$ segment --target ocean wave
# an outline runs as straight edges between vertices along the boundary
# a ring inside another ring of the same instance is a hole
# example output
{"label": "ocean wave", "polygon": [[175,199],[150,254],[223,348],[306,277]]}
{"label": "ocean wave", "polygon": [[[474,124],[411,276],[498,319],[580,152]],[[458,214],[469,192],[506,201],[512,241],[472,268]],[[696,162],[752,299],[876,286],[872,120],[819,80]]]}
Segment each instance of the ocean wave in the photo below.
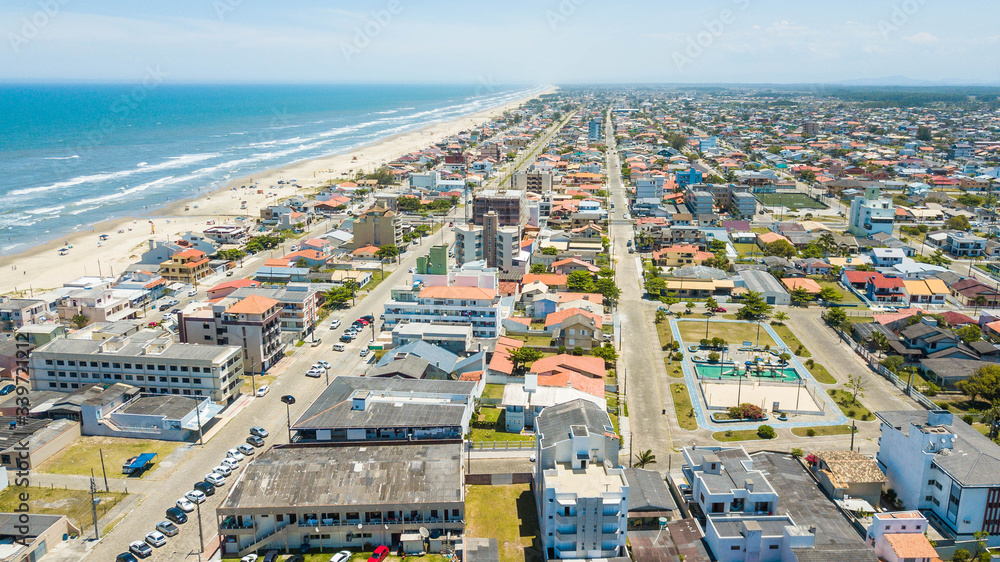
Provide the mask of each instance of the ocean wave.
{"label": "ocean wave", "polygon": [[65,204],[52,207],[44,207],[26,210],[25,213],[33,215],[37,215],[57,213],[65,208]]}
{"label": "ocean wave", "polygon": [[46,157],[43,159],[48,160],[66,160],[79,158],[79,155],[74,155],[62,157]]}
{"label": "ocean wave", "polygon": [[190,154],[174,157],[169,157],[166,161],[153,165],[142,162],[133,169],[79,176],[71,179],[47,185],[20,189],[11,191],[8,195],[13,196],[27,195],[46,192],[84,184],[119,179],[142,173],[166,170],[181,167],[220,156],[220,153],[207,153],[203,154]]}
{"label": "ocean wave", "polygon": [[178,183],[198,178],[199,176],[192,174],[181,176],[169,176],[148,182],[129,188],[123,188],[114,193],[91,198],[83,199],[77,202],[76,205],[83,205],[111,201],[119,199],[155,188]]}
{"label": "ocean wave", "polygon": [[78,215],[87,212],[95,210],[101,208],[98,206],[94,206],[92,207],[88,207],[81,209],[72,211],[68,214],[74,215]]}

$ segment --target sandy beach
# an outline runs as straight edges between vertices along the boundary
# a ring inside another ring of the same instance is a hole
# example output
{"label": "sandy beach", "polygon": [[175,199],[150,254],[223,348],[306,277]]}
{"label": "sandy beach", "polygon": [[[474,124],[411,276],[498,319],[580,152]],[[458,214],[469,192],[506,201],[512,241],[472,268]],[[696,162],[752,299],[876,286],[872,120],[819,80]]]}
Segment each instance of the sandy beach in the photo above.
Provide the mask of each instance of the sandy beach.
{"label": "sandy beach", "polygon": [[[434,123],[417,130],[398,134],[350,152],[303,161],[232,181],[227,185],[200,197],[174,202],[145,214],[100,223],[87,230],[37,246],[19,254],[0,258],[0,294],[12,293],[26,297],[35,292],[52,289],[79,277],[118,274],[137,259],[147,249],[149,240],[170,240],[188,232],[200,233],[212,220],[217,224],[235,224],[237,216],[258,217],[260,209],[279,200],[310,191],[330,180],[347,180],[360,170],[370,171],[404,154],[424,148],[443,138],[482,124],[505,111],[516,107],[542,93],[446,122]],[[276,182],[292,179],[303,188],[297,189]],[[72,245],[67,255],[59,256],[58,249]],[[101,242],[97,237],[106,233],[109,238]],[[241,209],[241,201],[247,201],[247,209]],[[256,182],[255,188],[242,188]]]}

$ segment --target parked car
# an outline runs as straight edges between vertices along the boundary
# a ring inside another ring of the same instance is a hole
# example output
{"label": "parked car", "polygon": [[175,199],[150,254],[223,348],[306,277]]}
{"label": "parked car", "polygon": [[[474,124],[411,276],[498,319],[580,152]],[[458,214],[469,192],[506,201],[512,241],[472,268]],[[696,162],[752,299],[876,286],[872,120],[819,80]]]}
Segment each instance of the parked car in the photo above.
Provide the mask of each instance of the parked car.
{"label": "parked car", "polygon": [[325,371],[319,370],[311,369],[305,373],[305,376],[313,378],[318,378],[322,376],[324,372]]}
{"label": "parked car", "polygon": [[311,347],[317,347],[321,345],[322,341],[320,338],[316,338],[310,343]]}
{"label": "parked car", "polygon": [[255,447],[259,448],[264,446],[264,440],[260,437],[256,435],[251,435],[246,439],[247,443]]}
{"label": "parked car", "polygon": [[[296,554],[284,560],[284,562],[305,562],[304,556],[300,554]],[[306,543],[301,546],[304,553],[307,553],[309,549],[309,545]]]}
{"label": "parked car", "polygon": [[374,322],[374,316],[372,315],[365,315],[360,318],[367,320],[369,322]]}
{"label": "parked car", "polygon": [[15,391],[16,389],[16,385],[11,383],[12,384],[6,384],[0,391],[0,396],[5,396]]}
{"label": "parked car", "polygon": [[137,562],[137,558],[133,554],[129,552],[119,554],[116,558],[116,562]]}
{"label": "parked car", "polygon": [[257,397],[262,397],[266,395],[269,391],[269,385],[263,385],[257,389],[256,394]]}
{"label": "parked car", "polygon": [[156,530],[168,537],[171,537],[177,535],[179,531],[179,528],[171,522],[165,520],[160,522],[156,526]]}
{"label": "parked car", "polygon": [[227,458],[231,458],[238,462],[244,461],[245,456],[236,449],[235,448],[227,450],[226,454]]}
{"label": "parked car", "polygon": [[142,541],[133,541],[129,546],[129,551],[136,556],[140,558],[145,558],[149,557],[152,553],[152,547]]}
{"label": "parked car", "polygon": [[166,516],[168,520],[174,523],[179,524],[183,524],[187,522],[187,516],[185,512],[177,507],[171,507],[166,510]]}
{"label": "parked car", "polygon": [[205,476],[205,482],[212,484],[213,486],[220,487],[224,485],[226,481],[225,477],[219,473],[215,472],[211,472]]}
{"label": "parked car", "polygon": [[251,435],[257,436],[261,438],[266,438],[270,435],[264,428],[257,426],[249,428]]}
{"label": "parked car", "polygon": [[388,547],[384,545],[380,545],[375,548],[372,555],[368,558],[368,562],[382,562],[386,558],[389,553]]}
{"label": "parked car", "polygon": [[331,368],[331,364],[328,362],[324,360],[320,360],[318,363],[324,367],[325,369],[329,369]]}
{"label": "parked car", "polygon": [[333,345],[333,350],[339,352],[343,352],[346,348],[344,344],[342,343],[337,343]]}
{"label": "parked car", "polygon": [[332,330],[339,328],[341,324],[341,320],[339,319],[335,319],[331,321],[330,328]]}
{"label": "parked car", "polygon": [[345,333],[339,338],[341,342],[348,343],[349,343],[354,339],[350,335]]}
{"label": "parked car", "polygon": [[259,558],[258,554],[252,553],[247,555],[240,559],[240,562],[256,562]]}
{"label": "parked car", "polygon": [[367,348],[362,348],[360,351],[360,357],[364,358],[365,357],[369,354],[369,349]]}
{"label": "parked car", "polygon": [[197,295],[197,290],[192,288],[187,293],[189,297],[193,297]]}
{"label": "parked car", "polygon": [[158,531],[154,531],[147,534],[145,538],[145,542],[151,546],[156,547],[163,547],[166,543],[166,536]]}
{"label": "parked car", "polygon": [[215,491],[215,486],[211,483],[203,480],[195,483],[193,487],[195,491],[201,492],[206,496],[210,496],[214,495]]}
{"label": "parked car", "polygon": [[726,313],[728,309],[721,307],[716,307],[711,309],[711,312],[716,313]]}
{"label": "parked car", "polygon": [[195,509],[195,505],[185,497],[176,501],[176,507],[186,513],[189,513]]}
{"label": "parked car", "polygon": [[242,444],[237,446],[237,450],[245,456],[250,456],[255,454],[255,448],[247,444]]}
{"label": "parked car", "polygon": [[227,457],[228,458],[223,459],[220,464],[229,468],[234,471],[238,469],[239,465],[238,461]]}
{"label": "parked car", "polygon": [[353,554],[349,551],[344,550],[337,553],[331,557],[330,562],[349,562]]}
{"label": "parked car", "polygon": [[232,472],[232,470],[229,466],[221,465],[213,468],[213,472],[214,472],[224,477],[228,477]]}
{"label": "parked car", "polygon": [[279,555],[278,550],[269,550],[265,555],[263,562],[276,562]]}

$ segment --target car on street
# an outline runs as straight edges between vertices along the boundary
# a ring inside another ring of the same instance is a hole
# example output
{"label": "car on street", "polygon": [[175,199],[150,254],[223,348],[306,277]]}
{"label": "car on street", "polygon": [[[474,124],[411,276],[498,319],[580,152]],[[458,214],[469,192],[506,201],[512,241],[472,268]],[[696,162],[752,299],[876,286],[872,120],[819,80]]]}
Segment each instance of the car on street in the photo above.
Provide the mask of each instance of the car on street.
{"label": "car on street", "polygon": [[263,385],[257,389],[256,394],[257,397],[262,397],[264,396],[268,393],[269,389],[269,385]]}
{"label": "car on street", "polygon": [[238,462],[244,461],[245,456],[236,449],[235,448],[227,450],[226,454],[227,458],[231,458]]}
{"label": "car on street", "polygon": [[236,449],[245,456],[250,456],[255,454],[255,448],[247,444],[240,444]]}
{"label": "car on street", "polygon": [[179,524],[183,524],[187,522],[187,516],[185,512],[177,507],[171,507],[166,510],[166,516],[168,520],[174,523]]}
{"label": "car on street", "polygon": [[189,500],[185,497],[177,500],[175,505],[179,509],[186,513],[189,513],[195,509],[195,505]]}
{"label": "car on street", "polygon": [[246,439],[247,443],[255,447],[259,448],[264,446],[264,440],[260,437],[256,435],[251,435]]}
{"label": "car on street", "polygon": [[362,348],[360,351],[360,357],[364,358],[365,357],[369,354],[369,349],[367,348]]}
{"label": "car on street", "polygon": [[716,313],[726,313],[728,309],[721,307],[715,307],[711,309],[711,312]]}
{"label": "car on street", "polygon": [[190,289],[187,294],[189,297],[193,297],[197,295],[197,290],[195,289]]}
{"label": "car on street", "polygon": [[339,319],[335,319],[331,321],[330,328],[332,330],[339,328],[341,324],[341,320]]}
{"label": "car on street", "polygon": [[163,547],[166,543],[166,536],[158,531],[154,531],[147,534],[145,538],[145,542],[151,546],[156,547]]}
{"label": "car on street", "polygon": [[313,378],[318,378],[322,376],[324,372],[323,370],[309,369],[305,374],[305,376]]}
{"label": "car on street", "polygon": [[335,343],[333,347],[333,351],[342,352],[346,349],[344,344],[342,343]]}
{"label": "car on street", "polygon": [[228,477],[232,472],[232,470],[229,466],[221,465],[213,468],[213,472],[214,472],[224,477]]}
{"label": "car on street", "polygon": [[250,431],[251,435],[257,436],[262,438],[266,438],[270,435],[264,428],[257,426],[251,427],[249,431]]}
{"label": "car on street", "polygon": [[206,494],[198,490],[191,490],[185,494],[185,498],[192,502],[196,504],[204,503],[207,499]]}
{"label": "car on street", "polygon": [[226,457],[228,458],[223,459],[220,464],[229,468],[234,471],[239,468],[239,464],[236,460]]}
{"label": "car on street", "polygon": [[344,550],[337,553],[331,557],[330,562],[349,562],[353,554],[349,551]]}
{"label": "car on street", "polygon": [[224,485],[227,479],[222,475],[216,472],[212,472],[205,476],[205,482],[212,484],[213,486],[220,487]]}
{"label": "car on street", "polygon": [[173,523],[165,520],[160,522],[156,526],[156,530],[168,537],[171,537],[177,535],[180,529]]}
{"label": "car on street", "polygon": [[116,558],[116,562],[137,562],[136,556],[129,552],[119,554]]}
{"label": "car on street", "polygon": [[331,364],[328,362],[324,360],[322,360],[318,362],[323,367],[326,369],[330,369],[331,368]]}
{"label": "car on street", "polygon": [[387,546],[383,545],[380,545],[374,549],[373,554],[369,557],[367,562],[381,562],[389,555],[389,550]]}
{"label": "car on street", "polygon": [[210,496],[214,495],[215,491],[215,486],[211,483],[203,480],[195,483],[193,487],[195,491],[201,492],[206,496]]}
{"label": "car on street", "polygon": [[353,339],[351,335],[345,333],[340,337],[340,341],[346,343],[350,343]]}
{"label": "car on street", "polygon": [[374,322],[374,316],[372,315],[364,315],[366,316],[362,316],[361,318],[368,321],[369,322]]}
{"label": "car on street", "polygon": [[136,556],[140,558],[146,558],[150,556],[153,551],[151,546],[142,541],[134,541],[129,544],[129,551]]}

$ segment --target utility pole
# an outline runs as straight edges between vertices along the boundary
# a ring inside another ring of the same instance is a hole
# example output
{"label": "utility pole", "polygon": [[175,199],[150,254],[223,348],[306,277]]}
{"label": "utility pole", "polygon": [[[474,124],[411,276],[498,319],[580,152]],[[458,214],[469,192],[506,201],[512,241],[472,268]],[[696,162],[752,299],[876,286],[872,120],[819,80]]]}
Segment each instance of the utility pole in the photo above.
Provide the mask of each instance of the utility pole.
{"label": "utility pole", "polygon": [[101,459],[102,470],[106,491],[109,492],[108,480],[107,479],[105,464],[104,460],[103,451],[100,447],[99,452]]}
{"label": "utility pole", "polygon": [[202,520],[200,512],[200,503],[195,502],[198,521],[199,535],[200,548],[199,555],[199,561],[201,558],[201,553],[205,551],[204,545],[202,524]]}
{"label": "utility pole", "polygon": [[97,491],[93,470],[92,468],[92,476],[90,480],[90,490],[95,537],[95,541],[100,539],[98,523],[97,506],[100,500],[94,496]]}
{"label": "utility pole", "polygon": [[198,426],[199,440],[199,445],[203,445],[203,430],[201,421],[200,416],[200,405],[198,402],[199,398],[198,396],[194,396],[196,403],[195,405],[197,422]]}

